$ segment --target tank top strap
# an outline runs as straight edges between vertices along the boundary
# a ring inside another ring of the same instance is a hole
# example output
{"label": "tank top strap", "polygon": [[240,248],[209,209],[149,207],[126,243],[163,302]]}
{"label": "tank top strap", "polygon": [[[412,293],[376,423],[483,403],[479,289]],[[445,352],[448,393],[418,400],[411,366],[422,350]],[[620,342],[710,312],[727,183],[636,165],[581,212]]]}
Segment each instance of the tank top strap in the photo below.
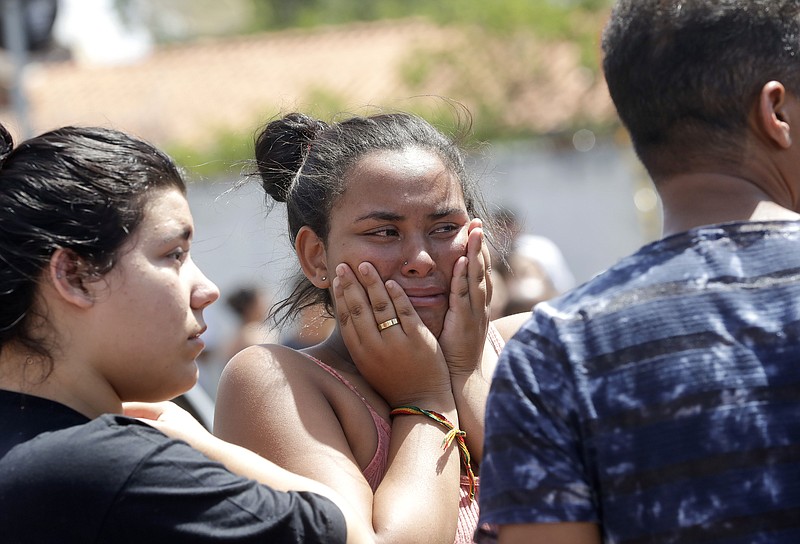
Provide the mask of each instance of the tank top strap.
{"label": "tank top strap", "polygon": [[505,341],[504,340],[497,329],[491,321],[487,330],[487,336],[492,346],[495,350],[495,352],[499,355],[505,345]]}
{"label": "tank top strap", "polygon": [[362,400],[372,412],[372,408],[366,400],[356,388],[345,378],[338,372],[330,366],[313,356],[309,354],[301,352],[305,356],[342,383],[346,386]]}
{"label": "tank top strap", "polygon": [[360,398],[370,413],[376,428],[377,436],[377,446],[375,454],[367,466],[363,469],[362,473],[374,492],[377,488],[384,476],[388,465],[388,452],[391,433],[391,426],[370,404],[362,394],[343,376],[330,366],[318,359],[308,354],[302,353],[308,358],[339,381],[346,386],[356,395]]}

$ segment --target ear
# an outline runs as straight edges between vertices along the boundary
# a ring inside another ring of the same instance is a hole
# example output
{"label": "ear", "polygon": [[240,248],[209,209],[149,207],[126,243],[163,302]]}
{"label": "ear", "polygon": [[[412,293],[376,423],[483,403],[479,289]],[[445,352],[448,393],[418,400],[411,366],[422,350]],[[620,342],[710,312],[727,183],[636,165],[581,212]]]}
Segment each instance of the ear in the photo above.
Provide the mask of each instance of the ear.
{"label": "ear", "polygon": [[307,226],[303,226],[298,232],[295,241],[295,247],[302,270],[306,277],[317,287],[323,289],[330,287],[332,279],[328,271],[327,266],[326,251],[323,242],[311,228]]}
{"label": "ear", "polygon": [[82,259],[72,251],[64,248],[58,248],[51,257],[48,270],[49,279],[55,290],[64,300],[81,308],[89,308],[94,304],[94,300],[83,284],[82,280],[86,266]]}
{"label": "ear", "polygon": [[768,138],[782,149],[787,149],[792,145],[791,128],[791,120],[789,114],[787,91],[779,81],[769,81],[761,90],[758,100],[758,120],[760,127]]}

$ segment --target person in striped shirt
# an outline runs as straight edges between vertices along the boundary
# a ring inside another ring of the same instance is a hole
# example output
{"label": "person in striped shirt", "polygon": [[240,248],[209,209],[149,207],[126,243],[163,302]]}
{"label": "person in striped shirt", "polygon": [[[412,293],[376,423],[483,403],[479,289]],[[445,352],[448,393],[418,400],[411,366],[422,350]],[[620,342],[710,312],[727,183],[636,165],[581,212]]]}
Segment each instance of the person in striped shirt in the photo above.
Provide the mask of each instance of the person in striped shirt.
{"label": "person in striped shirt", "polygon": [[663,205],[663,236],[562,297],[539,305],[530,319],[507,344],[499,360],[488,399],[480,507],[481,521],[495,528],[479,536],[481,541],[569,543],[800,543],[800,216],[800,0],[619,0],[603,33],[604,70],[612,99]]}

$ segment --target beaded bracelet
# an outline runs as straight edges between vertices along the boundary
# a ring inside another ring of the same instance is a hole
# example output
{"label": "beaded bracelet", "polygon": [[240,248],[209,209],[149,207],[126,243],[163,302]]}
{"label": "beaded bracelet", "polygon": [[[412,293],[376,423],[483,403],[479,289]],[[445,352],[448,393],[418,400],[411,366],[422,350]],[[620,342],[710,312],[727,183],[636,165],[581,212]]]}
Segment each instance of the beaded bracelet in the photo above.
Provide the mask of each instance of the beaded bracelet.
{"label": "beaded bracelet", "polygon": [[442,449],[447,449],[455,439],[458,445],[462,464],[465,469],[469,482],[469,495],[471,500],[474,500],[475,492],[475,476],[471,464],[471,456],[465,442],[466,432],[456,428],[446,417],[434,411],[424,409],[414,406],[401,406],[390,411],[390,415],[423,415],[432,419],[449,430],[442,441]]}

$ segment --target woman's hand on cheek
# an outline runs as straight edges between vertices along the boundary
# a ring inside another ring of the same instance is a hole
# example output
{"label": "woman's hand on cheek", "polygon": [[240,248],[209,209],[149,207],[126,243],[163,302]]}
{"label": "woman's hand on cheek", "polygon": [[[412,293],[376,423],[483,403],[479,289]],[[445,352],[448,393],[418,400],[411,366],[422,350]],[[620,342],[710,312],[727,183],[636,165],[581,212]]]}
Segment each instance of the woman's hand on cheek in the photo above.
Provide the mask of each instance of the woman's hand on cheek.
{"label": "woman's hand on cheek", "polygon": [[[355,272],[345,263],[337,266],[333,287],[337,316],[343,338],[358,370],[391,406],[418,403],[450,391],[450,379],[443,353],[436,339],[422,322],[401,287],[394,280],[384,283],[371,263],[361,263]],[[390,325],[392,319],[398,319],[398,324]],[[383,322],[385,328],[378,330]]]}
{"label": "woman's hand on cheek", "polygon": [[476,371],[482,358],[489,321],[491,293],[490,258],[480,219],[473,219],[469,226],[466,254],[457,260],[454,267],[449,298],[449,308],[445,318],[443,330],[439,338],[450,372],[454,374],[466,374]]}

